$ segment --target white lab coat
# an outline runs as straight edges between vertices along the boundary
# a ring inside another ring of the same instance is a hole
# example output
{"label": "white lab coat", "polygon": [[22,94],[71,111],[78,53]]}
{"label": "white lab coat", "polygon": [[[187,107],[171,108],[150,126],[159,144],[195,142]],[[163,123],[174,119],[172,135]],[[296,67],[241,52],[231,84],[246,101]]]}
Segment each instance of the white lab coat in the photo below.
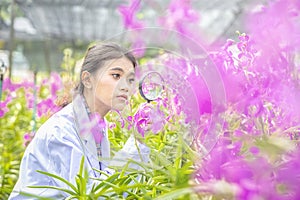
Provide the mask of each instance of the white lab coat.
{"label": "white lab coat", "polygon": [[[26,197],[19,194],[20,191],[33,194],[56,199],[64,199],[68,194],[50,189],[43,189],[29,188],[26,186],[55,186],[68,189],[67,185],[60,181],[39,173],[36,170],[44,171],[56,174],[74,184],[76,175],[79,171],[80,162],[83,154],[85,157],[85,165],[88,170],[89,176],[93,177],[102,178],[101,175],[91,168],[100,169],[95,140],[92,134],[81,134],[82,131],[87,132],[88,128],[87,123],[88,115],[80,96],[77,96],[72,102],[47,120],[40,128],[37,132],[35,136],[26,149],[23,156],[20,167],[19,178],[9,198],[10,200],[21,199],[27,199]],[[126,163],[118,161],[121,159],[132,159],[138,161],[148,162],[149,158],[149,148],[141,143],[135,143],[134,137],[130,136],[123,148],[119,151],[111,161],[101,161],[101,169],[108,173],[113,173],[113,170],[109,169],[111,163],[118,165]],[[107,134],[107,127],[106,133],[101,142],[102,158],[110,158],[110,146]],[[141,154],[137,153],[139,148]]]}

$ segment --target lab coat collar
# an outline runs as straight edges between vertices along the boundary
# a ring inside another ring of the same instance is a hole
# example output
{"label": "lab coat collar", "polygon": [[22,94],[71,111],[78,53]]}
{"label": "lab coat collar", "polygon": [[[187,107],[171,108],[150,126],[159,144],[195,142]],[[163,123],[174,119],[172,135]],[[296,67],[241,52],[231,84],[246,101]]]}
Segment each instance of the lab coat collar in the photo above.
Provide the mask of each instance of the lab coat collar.
{"label": "lab coat collar", "polygon": [[91,132],[93,125],[90,121],[89,117],[82,98],[81,95],[76,95],[73,101],[74,115],[75,120],[77,128],[79,132],[79,136],[83,142],[86,148],[92,156],[93,155],[96,159],[97,157],[97,152],[95,140],[92,135]]}

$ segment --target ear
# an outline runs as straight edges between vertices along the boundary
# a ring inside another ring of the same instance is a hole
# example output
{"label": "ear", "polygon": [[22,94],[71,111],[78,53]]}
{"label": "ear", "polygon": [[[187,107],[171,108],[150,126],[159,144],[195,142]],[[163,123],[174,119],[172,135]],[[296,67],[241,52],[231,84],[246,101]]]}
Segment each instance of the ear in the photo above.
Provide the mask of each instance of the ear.
{"label": "ear", "polygon": [[81,75],[81,79],[84,86],[84,87],[89,89],[92,88],[92,84],[91,75],[88,71],[83,71]]}

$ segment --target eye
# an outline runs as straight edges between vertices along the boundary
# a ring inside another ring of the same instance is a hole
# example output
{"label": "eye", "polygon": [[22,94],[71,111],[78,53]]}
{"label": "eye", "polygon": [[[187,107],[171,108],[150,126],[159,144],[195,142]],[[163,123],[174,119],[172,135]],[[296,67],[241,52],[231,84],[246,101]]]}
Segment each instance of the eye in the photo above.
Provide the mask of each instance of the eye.
{"label": "eye", "polygon": [[133,78],[131,78],[128,80],[130,84],[133,84],[135,81],[135,79]]}
{"label": "eye", "polygon": [[119,80],[120,78],[120,74],[112,74],[113,78]]}

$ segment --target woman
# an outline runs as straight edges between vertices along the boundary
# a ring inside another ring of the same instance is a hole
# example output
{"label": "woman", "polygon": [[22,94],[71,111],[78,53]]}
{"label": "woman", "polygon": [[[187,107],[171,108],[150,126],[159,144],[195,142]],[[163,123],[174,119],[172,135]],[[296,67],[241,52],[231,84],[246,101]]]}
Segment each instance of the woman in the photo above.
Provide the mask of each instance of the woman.
{"label": "woman", "polygon": [[122,110],[125,106],[132,91],[134,84],[136,61],[132,54],[113,43],[108,43],[104,44],[97,44],[89,48],[84,59],[80,75],[80,82],[75,94],[73,101],[46,121],[40,128],[27,148],[21,161],[19,178],[9,199],[27,199],[19,193],[22,192],[29,193],[45,197],[51,197],[56,199],[64,197],[68,195],[52,189],[43,189],[29,188],[26,186],[41,185],[54,186],[63,188],[67,188],[67,185],[50,177],[37,172],[39,170],[53,173],[67,180],[72,183],[75,183],[75,177],[79,170],[80,161],[83,155],[85,158],[85,164],[91,177],[101,178],[101,175],[92,168],[94,168],[102,170],[109,174],[114,173],[107,167],[110,165],[121,165],[125,163],[124,158],[147,162],[149,155],[149,149],[143,144],[135,141],[133,136],[130,137],[122,149],[112,159],[114,163],[107,161],[103,161],[99,162],[99,157],[105,158],[103,160],[110,158],[110,147],[107,135],[107,128],[103,120],[105,116],[111,109]]}

